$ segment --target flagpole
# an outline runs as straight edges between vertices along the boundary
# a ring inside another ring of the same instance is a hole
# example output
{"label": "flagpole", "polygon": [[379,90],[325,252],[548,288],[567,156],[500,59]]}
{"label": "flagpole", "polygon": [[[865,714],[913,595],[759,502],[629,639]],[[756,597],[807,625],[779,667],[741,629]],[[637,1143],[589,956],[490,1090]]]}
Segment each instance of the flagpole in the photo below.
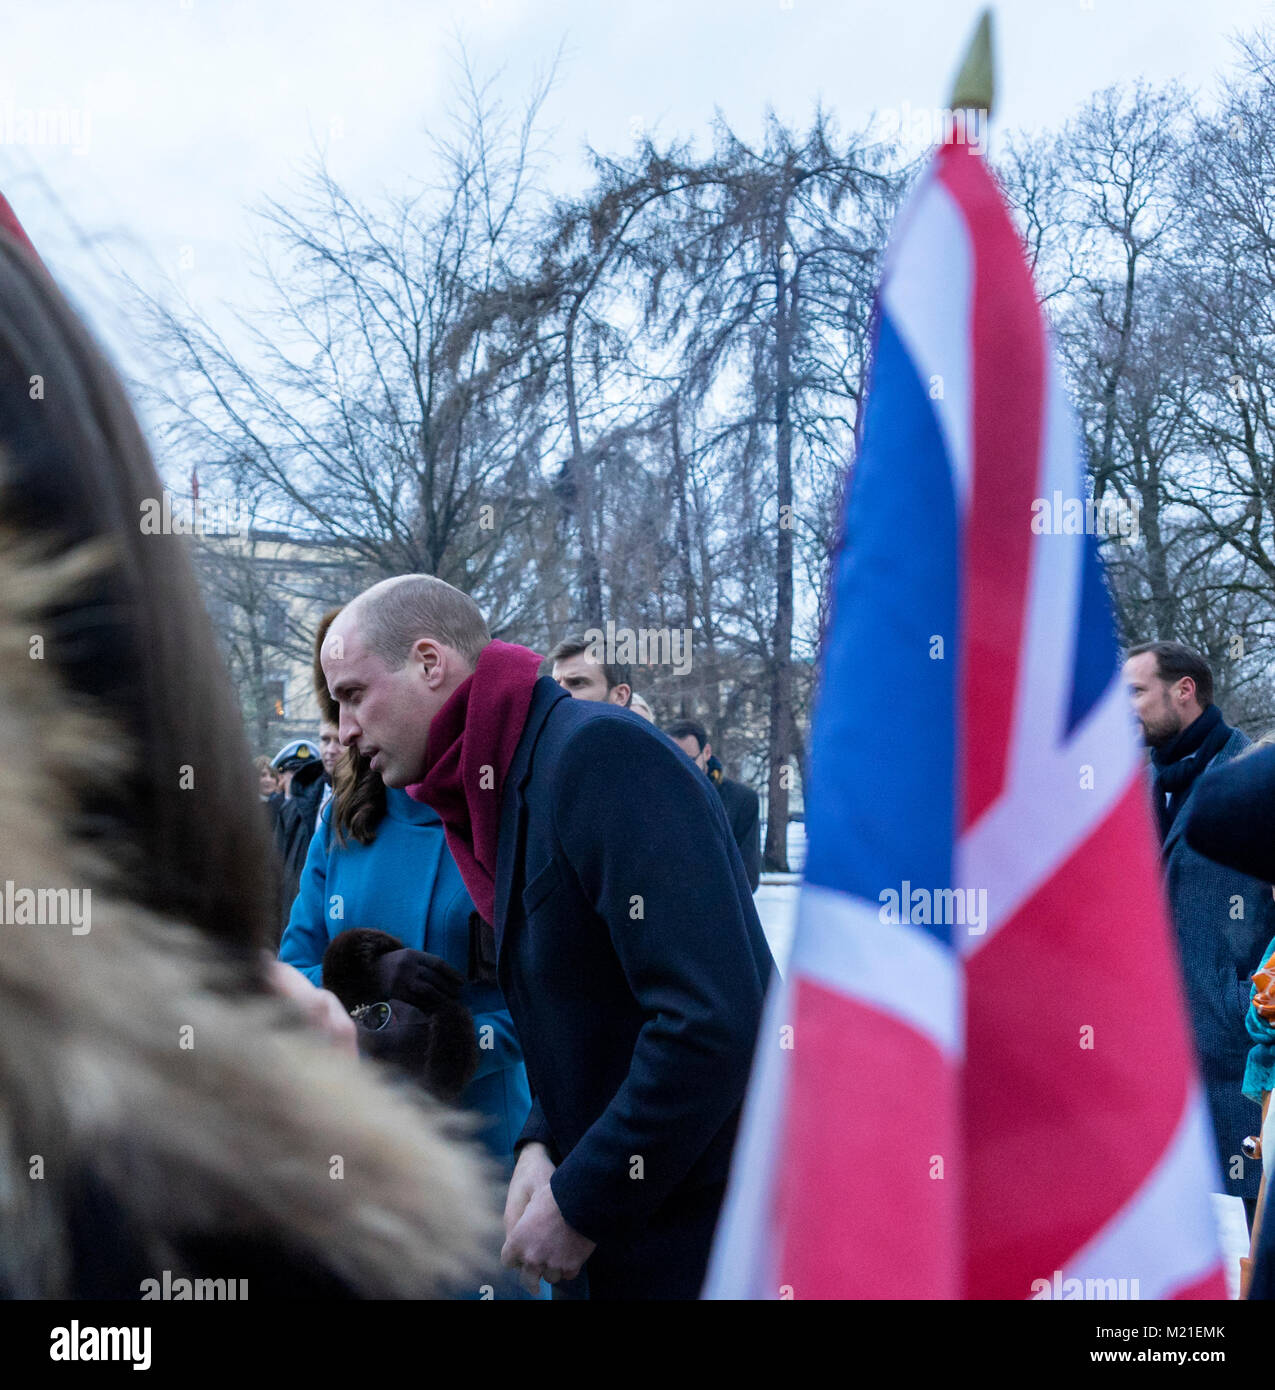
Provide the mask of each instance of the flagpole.
{"label": "flagpole", "polygon": [[950,110],[968,109],[982,111],[990,116],[993,107],[995,86],[994,76],[992,14],[990,7],[982,10],[952,89],[949,104]]}

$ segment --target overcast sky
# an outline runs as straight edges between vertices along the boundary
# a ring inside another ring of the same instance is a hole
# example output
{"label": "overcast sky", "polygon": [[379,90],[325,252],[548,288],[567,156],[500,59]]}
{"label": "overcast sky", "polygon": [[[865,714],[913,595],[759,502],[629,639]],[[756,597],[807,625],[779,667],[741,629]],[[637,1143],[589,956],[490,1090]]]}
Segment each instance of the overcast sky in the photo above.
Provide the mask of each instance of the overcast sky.
{"label": "overcast sky", "polygon": [[[252,233],[251,208],[267,196],[277,196],[316,144],[326,146],[335,174],[366,194],[428,174],[429,132],[446,122],[458,38],[481,74],[503,69],[500,92],[515,106],[561,47],[557,85],[545,109],[557,184],[578,185],[585,142],[612,153],[632,147],[634,130],[703,139],[715,107],[744,135],[755,133],[768,103],[787,121],[801,122],[819,99],[847,125],[880,110],[941,106],[980,5],[971,0],[353,0],[42,0],[36,5],[0,0],[0,182],[42,254],[118,354],[128,355],[128,331],[109,277],[115,261],[149,284],[171,276],[201,305],[251,297],[244,250]],[[1231,59],[1230,36],[1275,22],[1271,0],[1009,0],[996,6],[998,99],[991,152],[999,130],[1060,125],[1093,90],[1142,75],[1155,83],[1177,77],[1207,97]],[[66,145],[26,144],[23,113],[65,111]]]}

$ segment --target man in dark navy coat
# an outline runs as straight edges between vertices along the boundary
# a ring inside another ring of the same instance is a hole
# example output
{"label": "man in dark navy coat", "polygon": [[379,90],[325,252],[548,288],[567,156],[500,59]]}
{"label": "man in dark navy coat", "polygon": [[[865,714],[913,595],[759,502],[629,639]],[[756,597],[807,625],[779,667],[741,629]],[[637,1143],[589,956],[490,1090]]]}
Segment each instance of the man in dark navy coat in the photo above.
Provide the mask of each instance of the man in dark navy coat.
{"label": "man in dark navy coat", "polygon": [[573,700],[538,670],[537,654],[490,638],[481,614],[465,595],[426,575],[379,583],[348,606],[333,624],[323,650],[324,675],[341,708],[341,740],[369,757],[388,785],[402,786],[437,810],[479,912],[494,924],[498,977],[521,1042],[535,1099],[506,1203],[504,1259],[531,1280],[568,1281],[584,1268],[591,1298],[694,1298],[703,1280],[772,964],[739,855],[716,790],[681,751],[639,717],[610,705]]}
{"label": "man in dark navy coat", "polygon": [[751,891],[756,892],[760,881],[760,802],[756,792],[740,783],[725,778],[720,761],[715,757],[705,727],[694,720],[680,719],[666,726],[665,733],[704,773],[715,786],[724,806],[732,833],[740,852]]}

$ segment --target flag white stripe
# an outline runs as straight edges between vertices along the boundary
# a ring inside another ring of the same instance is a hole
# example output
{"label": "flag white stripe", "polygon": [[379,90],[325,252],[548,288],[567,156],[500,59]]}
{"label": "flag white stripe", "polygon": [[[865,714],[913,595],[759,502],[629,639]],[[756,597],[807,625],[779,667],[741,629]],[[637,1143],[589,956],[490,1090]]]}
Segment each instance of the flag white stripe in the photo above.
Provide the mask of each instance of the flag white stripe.
{"label": "flag white stripe", "polygon": [[925,930],[911,925],[882,923],[879,906],[828,888],[807,884],[802,888],[794,943],[788,965],[789,975],[802,975],[891,1014],[928,1039],[945,1055],[958,1056],[963,1048],[963,979],[958,956]]}
{"label": "flag white stripe", "polygon": [[783,1136],[782,1119],[792,1050],[776,1046],[781,1027],[791,1020],[791,984],[777,975],[773,979],[764,1010],[750,1082],[733,1155],[731,1171],[702,1297],[713,1300],[778,1298],[777,1259],[772,1222],[773,1185]]}
{"label": "flag white stripe", "polygon": [[[1063,1279],[1137,1279],[1139,1299],[1163,1299],[1202,1280],[1219,1262],[1216,1227],[1208,1202],[1200,1199],[1205,1191],[1219,1190],[1210,1117],[1198,1085],[1193,1085],[1176,1132],[1135,1195],[1082,1250],[1064,1264]],[[1041,1271],[1040,1278],[1052,1278],[1052,1271]]]}
{"label": "flag white stripe", "polygon": [[[1094,831],[1127,790],[1132,778],[1140,775],[1136,751],[1129,738],[1129,701],[1123,688],[1115,681],[1066,745],[1041,746],[1032,764],[1036,782],[1015,782],[961,840],[957,855],[962,883],[987,889],[987,931],[980,936],[962,935],[956,943],[967,957],[991,942],[997,932],[1061,866]],[[1093,786],[1087,787],[1088,769],[1092,769]]]}
{"label": "flag white stripe", "polygon": [[[1030,509],[1017,521],[1031,536],[1024,640],[1017,675],[1014,725],[1009,736],[1009,776],[1015,784],[1030,783],[1037,749],[1044,745],[1056,746],[1065,740],[1079,613],[1082,567],[1084,556],[1082,537],[1063,534],[1038,534],[1032,530],[1033,518]],[[1046,363],[1040,458],[1037,473],[1037,497],[1052,503],[1055,491],[1065,500],[1084,495],[1082,461],[1075,426],[1051,361]]]}
{"label": "flag white stripe", "polygon": [[973,255],[966,224],[955,202],[940,180],[929,176],[918,189],[908,214],[909,226],[894,248],[881,291],[882,302],[931,399],[953,472],[953,488],[962,512],[967,508],[971,487],[972,447],[970,415],[972,398],[969,331],[973,273]]}
{"label": "flag white stripe", "polygon": [[[1140,770],[1142,761],[1125,688],[1115,672],[1109,687],[1069,739],[1064,740],[1071,693],[1074,636],[1078,629],[1083,551],[1079,536],[1033,535],[1029,601],[1005,791],[958,842],[958,882],[987,890],[987,931],[980,936],[962,935],[958,944],[967,957],[983,947],[1108,815]],[[1084,496],[1080,453],[1071,412],[1052,361],[1048,371],[1040,480],[1043,495]]]}

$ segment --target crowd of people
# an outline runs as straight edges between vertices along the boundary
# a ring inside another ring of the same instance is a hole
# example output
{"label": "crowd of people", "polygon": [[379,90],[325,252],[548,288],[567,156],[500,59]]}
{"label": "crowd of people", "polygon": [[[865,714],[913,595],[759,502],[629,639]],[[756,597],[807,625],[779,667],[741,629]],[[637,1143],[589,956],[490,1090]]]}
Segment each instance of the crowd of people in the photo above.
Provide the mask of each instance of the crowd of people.
{"label": "crowd of people", "polygon": [[[565,689],[570,662],[493,639],[473,599],[426,575],[379,584],[326,616],[315,638],[319,730],[255,769],[183,538],[141,529],[136,518],[163,489],[120,382],[30,250],[0,237],[0,481],[7,505],[0,537],[0,635],[10,743],[3,849],[9,878],[50,902],[83,895],[76,925],[8,923],[0,968],[0,1069],[5,1078],[0,1180],[0,1296],[130,1298],[173,1280],[227,1280],[259,1297],[695,1297],[703,1276],[773,964],[702,730],[689,757],[634,702],[629,672],[603,667],[599,695]],[[757,819],[738,815],[734,815],[756,858]]]}
{"label": "crowd of people", "polygon": [[[385,579],[325,615],[314,636],[316,733],[253,763],[183,539],[140,531],[139,509],[163,489],[121,384],[43,268],[24,248],[0,236],[0,711],[9,755],[0,766],[0,876],[57,902],[83,894],[82,926],[6,924],[0,963],[0,1297],[134,1298],[161,1277],[247,1280],[253,1297],[696,1298],[702,1284],[774,964],[753,902],[760,875],[759,797],[724,774],[704,725],[682,717],[659,729],[628,668],[595,661],[583,638],[565,638],[547,656],[492,637],[478,604],[434,576]],[[1243,1199],[1255,1238],[1250,1297],[1275,1292],[1275,1220],[1262,1222],[1260,1128],[1275,1076],[1275,755],[1224,722],[1206,660],[1179,643],[1135,646],[1124,669],[1146,742],[1184,988],[1217,1144],[1220,1190]]]}
{"label": "crowd of people", "polygon": [[1137,719],[1150,752],[1154,810],[1159,830],[1167,896],[1175,931],[1182,981],[1216,1145],[1220,1191],[1242,1198],[1256,1258],[1245,1262],[1245,1284],[1250,1297],[1270,1298],[1275,1292],[1275,1223],[1259,1223],[1263,1172],[1261,1133],[1275,1076],[1275,1011],[1260,997],[1254,977],[1275,950],[1275,751],[1227,724],[1214,699],[1213,672],[1203,656],[1180,642],[1160,641],[1131,647],[1124,668]]}
{"label": "crowd of people", "polygon": [[37,259],[7,237],[0,240],[0,640],[6,647],[5,877],[55,906],[73,892],[92,907],[69,922],[7,923],[0,963],[0,1068],[5,1078],[0,1173],[0,1295],[134,1298],[160,1278],[245,1280],[253,1295],[499,1297],[574,1281],[592,1297],[698,1292],[772,964],[719,792],[701,769],[630,709],[629,682],[613,679],[601,701],[572,700],[529,650],[491,641],[476,604],[434,579],[409,577],[354,598],[319,633],[323,725],[254,773],[264,808],[254,806],[243,729],[183,538],[140,529],[138,515],[163,489],[121,385]]}
{"label": "crowd of people", "polygon": [[[336,998],[355,1019],[362,1055],[477,1119],[477,1137],[507,1179],[503,1265],[520,1275],[520,1287],[490,1269],[485,1284],[500,1296],[579,1298],[695,1297],[705,1271],[772,960],[752,900],[761,865],[758,795],[710,769],[711,745],[703,726],[682,719],[660,734],[627,666],[596,662],[583,637],[562,640],[547,656],[492,638],[473,600],[431,576],[405,576],[382,583],[321,619],[314,642],[319,739],[291,741],[257,774],[285,881],[293,883],[278,959]],[[289,779],[282,799],[269,774]]]}
{"label": "crowd of people", "polygon": [[[532,737],[539,743],[538,719],[565,698],[623,711],[636,709],[631,669],[595,661],[584,637],[568,637],[552,648],[537,679],[534,653],[491,641],[471,601],[424,576],[380,584],[348,608],[357,618],[393,602],[398,655],[409,649],[406,667],[383,661],[384,639],[365,659],[356,683],[341,679],[350,657],[323,653],[338,610],[325,616],[315,640],[319,740],[287,744],[264,771],[291,778],[291,793],[279,805],[263,780],[261,795],[271,804],[279,858],[299,886],[288,909],[279,956],[318,985],[333,984],[333,951],[369,923],[386,933],[362,1000],[338,985],[343,1006],[377,999],[395,1010],[431,1012],[450,984],[456,1034],[432,1037],[438,1057],[426,1057],[419,1034],[407,1030],[401,1048],[362,1032],[363,1050],[415,1071],[425,1088],[483,1117],[483,1142],[512,1175],[506,1218],[509,1247],[529,1280],[551,1278],[558,1297],[579,1296],[581,1267],[593,1272],[593,1296],[691,1293],[702,1269],[721,1186],[715,1182],[699,1228],[684,1222],[684,1274],[644,1280],[645,1251],[626,1248],[622,1267],[591,1252],[608,1219],[554,1174],[608,1112],[601,1096],[579,1116],[594,1077],[565,1075],[561,1059],[541,1051],[542,1031],[557,1026],[564,1052],[599,1043],[577,988],[564,988],[561,1011],[546,1008],[542,992],[557,973],[617,984],[619,1017],[641,999],[628,955],[625,889],[646,915],[653,875],[670,874],[674,860],[660,861],[671,826],[681,841],[697,818],[686,814],[714,786],[737,857],[718,864],[719,891],[732,874],[743,879],[729,918],[760,881],[759,799],[753,790],[723,777],[706,729],[693,719],[673,719],[662,731],[698,772],[666,815],[615,825],[616,845],[606,838],[618,808],[599,806],[587,821],[594,843],[577,842],[582,785],[561,780],[541,803],[548,825],[537,854],[522,849],[507,871],[495,904],[501,842],[524,844],[511,828],[524,803],[521,787],[511,809],[505,772]],[[1261,1187],[1260,1128],[1275,1069],[1275,999],[1258,998],[1252,977],[1275,950],[1275,854],[1252,809],[1267,805],[1275,825],[1275,753],[1227,725],[1213,698],[1213,674],[1203,657],[1178,642],[1134,646],[1124,672],[1149,753],[1153,799],[1184,988],[1216,1143],[1220,1191],[1241,1198],[1253,1232]],[[428,692],[432,661],[445,663],[442,692],[461,690],[481,674],[489,646],[493,682],[522,689],[512,723],[523,735],[501,742],[501,722],[485,722],[478,746],[494,771],[490,799],[464,786],[467,720]],[[631,799],[638,777],[615,773],[637,756],[644,779],[668,762],[667,746],[629,717],[575,735],[599,743],[598,782]],[[495,968],[511,914],[523,924],[533,914],[541,941],[527,941],[527,969],[502,981]],[[541,1243],[514,1238],[532,1196],[547,1185],[558,1209]],[[430,762],[443,754],[419,735],[435,712],[445,718],[457,753],[444,780],[430,783]],[[608,923],[615,959],[602,962],[578,942],[578,925],[593,918]],[[455,1084],[455,1058],[475,1032],[489,1042],[464,1068],[464,1089]],[[531,1087],[519,1038],[534,1028],[539,1066]],[[552,808],[565,797],[578,823],[565,837]],[[769,958],[742,912],[759,979]],[[1262,1297],[1271,1272],[1264,1260],[1250,1282]],[[686,898],[671,915],[687,920],[704,909]],[[383,697],[387,714],[367,717],[368,693]],[[623,883],[608,882],[612,856],[625,866]],[[643,1076],[647,1104],[658,1111],[654,1078]],[[612,1056],[606,1074],[619,1077],[627,1050]],[[548,954],[556,930],[562,930],[563,958]],[[723,837],[699,817],[708,845]],[[630,858],[635,843],[645,851],[641,867]],[[611,1187],[613,1201],[632,1189]]]}
{"label": "crowd of people", "polygon": [[[371,762],[385,750],[343,718],[322,657],[339,608],[324,615],[316,630],[314,667],[318,739],[293,741],[255,765],[284,883],[284,918],[278,959],[333,995],[358,1018],[360,1051],[480,1120],[478,1138],[512,1181],[506,1217],[511,1236],[526,1193],[545,1185],[567,1152],[541,1110],[536,1116],[522,1046],[498,979],[495,906],[480,910],[449,842],[464,863],[474,858],[476,830],[460,784],[440,808]],[[692,1291],[703,1273],[730,1142],[722,1138],[715,1181],[695,1180],[696,1198],[672,1223],[691,1232],[694,1244],[673,1268],[666,1268],[669,1232],[643,1272],[637,1254],[591,1260],[587,1279],[572,1264],[522,1265],[522,1286],[492,1272],[488,1284],[502,1296],[544,1296],[551,1273],[558,1298]],[[602,707],[631,733],[619,746],[626,757],[645,756],[657,771],[669,755],[669,743],[654,736],[652,707],[634,691],[631,667],[595,661],[585,637],[569,637],[555,645],[532,678],[531,653],[517,647],[521,682],[550,706],[565,697]],[[720,819],[704,819],[704,788],[719,801],[751,895],[760,879],[760,800],[753,790],[724,776],[704,727],[682,718],[663,731],[696,770],[683,772],[679,793],[686,802],[667,823],[703,835],[706,862],[727,870]],[[666,975],[678,955],[675,914],[665,908],[656,923],[646,909],[668,895],[665,886],[650,882],[668,868],[647,855],[644,830],[633,835],[604,840],[590,852],[629,856],[630,904],[620,915],[591,910],[603,930],[667,933],[652,966]],[[491,641],[475,605],[438,581],[410,576],[384,592],[415,596],[401,631],[439,642],[438,604],[468,636],[473,670],[456,687],[464,687]],[[678,1054],[700,1031],[685,1021],[643,1040],[641,984],[630,978],[621,988],[629,942],[601,976],[622,991],[616,1007],[632,1016],[634,1050],[648,1050],[657,1068],[685,1070]],[[725,876],[757,970],[769,961],[754,913]],[[567,1107],[563,1122],[588,1131],[606,1111],[566,1118],[581,1102],[548,1081],[549,1107]],[[703,987],[695,971],[707,964],[690,958],[676,964],[689,974],[686,1003]],[[424,754],[427,722],[415,725],[416,759]],[[644,1173],[634,1195],[651,1191],[660,1173]],[[497,854],[489,843],[483,847],[494,886]],[[537,877],[514,864],[514,887]],[[658,1078],[642,1074],[633,1083],[650,1089]],[[566,874],[570,862],[559,845],[557,858]],[[582,967],[568,958],[562,965],[576,975]],[[622,1208],[601,1219],[623,1222]],[[489,789],[498,791],[497,757]]]}

